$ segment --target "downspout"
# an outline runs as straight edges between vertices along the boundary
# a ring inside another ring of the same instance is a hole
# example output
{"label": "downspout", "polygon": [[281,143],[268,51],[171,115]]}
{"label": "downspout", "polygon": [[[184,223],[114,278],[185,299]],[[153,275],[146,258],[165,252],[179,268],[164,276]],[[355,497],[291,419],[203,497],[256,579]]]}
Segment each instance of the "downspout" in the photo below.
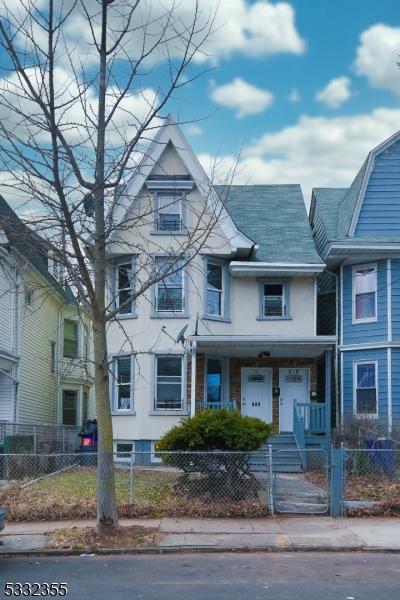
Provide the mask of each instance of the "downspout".
{"label": "downspout", "polygon": [[339,355],[340,355],[338,339],[339,333],[339,278],[338,274],[332,271],[328,270],[326,271],[331,274],[335,277],[335,302],[336,306],[335,323],[336,347],[334,366],[335,394],[335,406],[336,428],[340,427],[340,408],[339,385]]}

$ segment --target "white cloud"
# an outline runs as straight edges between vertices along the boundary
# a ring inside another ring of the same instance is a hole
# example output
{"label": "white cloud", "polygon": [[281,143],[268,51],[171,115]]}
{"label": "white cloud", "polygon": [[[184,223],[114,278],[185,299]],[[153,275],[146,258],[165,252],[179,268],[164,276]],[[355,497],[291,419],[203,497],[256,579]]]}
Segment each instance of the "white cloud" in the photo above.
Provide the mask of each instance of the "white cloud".
{"label": "white cloud", "polygon": [[296,103],[300,101],[301,100],[301,96],[299,90],[296,88],[292,88],[288,96],[288,98],[289,102]]}
{"label": "white cloud", "polygon": [[338,108],[351,97],[350,85],[351,83],[349,78],[345,77],[339,77],[334,79],[333,79],[321,90],[316,95],[316,100],[324,104],[330,108]]}
{"label": "white cloud", "polygon": [[199,136],[203,134],[203,129],[199,126],[197,124],[193,123],[194,124],[187,124],[184,128],[186,134],[190,136]]}
{"label": "white cloud", "polygon": [[369,84],[373,87],[385,89],[400,95],[400,71],[397,63],[399,59],[400,51],[400,28],[393,27],[380,23],[372,26],[361,33],[359,45],[357,49],[354,66],[357,74],[364,76],[368,79]]}
{"label": "white cloud", "polygon": [[240,78],[235,78],[232,82],[214,88],[211,93],[211,97],[213,101],[222,106],[235,110],[235,117],[242,118],[252,114],[257,114],[266,110],[272,103],[274,98],[272,93],[267,90],[260,89],[255,86],[248,83]]}
{"label": "white cloud", "polygon": [[[400,110],[394,109],[378,108],[371,113],[340,117],[301,117],[297,123],[273,133],[267,133],[244,148],[239,160],[233,155],[224,156],[219,159],[217,173],[221,181],[229,173],[236,172],[235,182],[244,184],[249,183],[301,183],[307,204],[309,203],[312,187],[325,186],[342,187],[350,184],[370,150],[394,133],[400,126]],[[202,154],[200,158],[203,165],[208,169],[213,160],[211,156]]]}

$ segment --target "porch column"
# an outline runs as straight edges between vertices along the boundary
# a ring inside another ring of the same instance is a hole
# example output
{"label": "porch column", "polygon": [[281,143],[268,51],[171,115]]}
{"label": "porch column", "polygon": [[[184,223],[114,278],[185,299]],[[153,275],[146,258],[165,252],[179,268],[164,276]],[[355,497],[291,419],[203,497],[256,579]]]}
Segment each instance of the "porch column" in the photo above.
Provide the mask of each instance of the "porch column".
{"label": "porch column", "polygon": [[326,435],[328,439],[330,439],[331,433],[331,394],[332,390],[331,381],[331,369],[332,351],[328,349],[325,353],[325,393],[326,415]]}
{"label": "porch column", "polygon": [[197,346],[197,342],[193,340],[191,347],[191,394],[190,415],[192,418],[195,414],[196,408],[196,364]]}

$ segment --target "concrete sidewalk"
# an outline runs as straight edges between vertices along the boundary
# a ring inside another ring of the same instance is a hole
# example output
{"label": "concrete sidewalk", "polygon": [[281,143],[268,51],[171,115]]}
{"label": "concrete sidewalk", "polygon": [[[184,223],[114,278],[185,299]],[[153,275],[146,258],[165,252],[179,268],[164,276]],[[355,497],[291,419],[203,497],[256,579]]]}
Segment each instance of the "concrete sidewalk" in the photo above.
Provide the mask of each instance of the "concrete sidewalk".
{"label": "concrete sidewalk", "polygon": [[[377,550],[400,551],[400,519],[370,518],[366,519],[349,518],[335,519],[328,517],[287,517],[263,519],[178,519],[171,518],[153,519],[121,519],[121,526],[136,525],[154,529],[164,535],[159,544],[160,549],[189,550],[193,549],[226,550],[254,549],[283,550]],[[95,521],[72,521],[25,523],[8,523],[0,538],[3,543],[0,547],[0,553],[40,550],[45,546],[48,534],[56,529],[76,527],[94,527]]]}

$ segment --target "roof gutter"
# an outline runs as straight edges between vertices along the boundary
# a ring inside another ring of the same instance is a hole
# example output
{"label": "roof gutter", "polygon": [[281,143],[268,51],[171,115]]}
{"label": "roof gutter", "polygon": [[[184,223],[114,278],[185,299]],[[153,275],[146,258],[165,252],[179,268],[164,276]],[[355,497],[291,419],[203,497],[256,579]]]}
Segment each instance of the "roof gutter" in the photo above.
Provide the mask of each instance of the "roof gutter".
{"label": "roof gutter", "polygon": [[267,275],[272,276],[286,276],[290,275],[297,276],[311,276],[323,272],[327,266],[323,263],[284,263],[237,261],[230,261],[230,272],[232,276],[243,277],[254,277]]}

